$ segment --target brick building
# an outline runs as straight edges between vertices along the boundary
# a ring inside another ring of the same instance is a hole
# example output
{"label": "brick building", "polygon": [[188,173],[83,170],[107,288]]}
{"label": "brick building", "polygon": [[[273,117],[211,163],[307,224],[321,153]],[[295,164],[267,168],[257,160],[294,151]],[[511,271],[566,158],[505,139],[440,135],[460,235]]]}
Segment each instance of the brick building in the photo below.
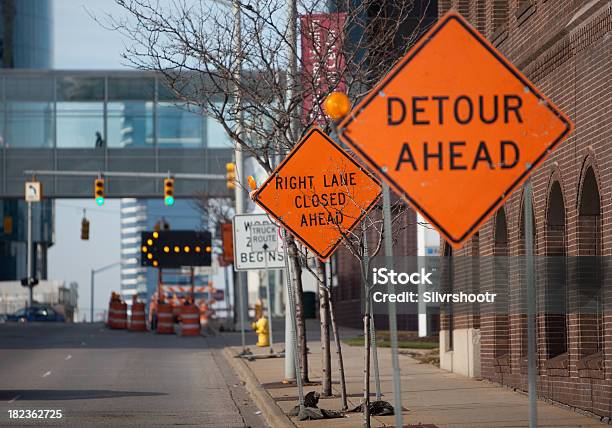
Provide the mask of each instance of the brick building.
{"label": "brick building", "polygon": [[[532,177],[535,254],[542,256],[562,256],[557,259],[549,259],[537,285],[537,345],[538,395],[609,418],[612,412],[612,282],[599,274],[594,281],[582,281],[574,276],[571,264],[585,258],[573,256],[611,256],[612,249],[612,3],[608,0],[440,0],[439,16],[453,8],[465,16],[482,33],[576,124],[575,131],[546,161]],[[523,192],[519,190],[514,193],[505,204],[462,249],[454,252],[443,243],[441,251],[446,256],[481,256],[477,259],[464,258],[453,270],[453,280],[445,285],[455,289],[470,288],[497,292],[499,297],[494,312],[477,307],[447,307],[441,321],[441,367],[470,376],[480,376],[523,390],[527,389],[527,342],[524,282],[519,269],[485,262],[487,256],[519,256],[524,253]],[[584,312],[580,300],[587,285],[595,307]],[[550,310],[550,300],[562,310]]]}

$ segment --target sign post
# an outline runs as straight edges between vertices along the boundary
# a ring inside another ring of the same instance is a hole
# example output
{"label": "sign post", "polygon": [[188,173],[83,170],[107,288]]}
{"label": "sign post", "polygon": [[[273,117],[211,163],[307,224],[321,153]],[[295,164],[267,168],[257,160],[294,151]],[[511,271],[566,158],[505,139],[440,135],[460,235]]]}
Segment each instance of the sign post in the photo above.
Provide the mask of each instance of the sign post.
{"label": "sign post", "polygon": [[274,354],[273,343],[272,310],[272,298],[270,290],[268,262],[268,250],[277,248],[278,227],[270,223],[265,224],[253,224],[251,227],[251,247],[252,251],[263,251],[264,256],[265,281],[267,301],[267,313],[269,329],[269,340],[270,354]]}
{"label": "sign post", "polygon": [[531,182],[530,180],[525,184],[524,197],[524,218],[526,270],[527,296],[527,316],[528,350],[528,387],[530,418],[530,428],[537,428],[537,396],[536,373],[536,324],[535,320],[536,304],[535,275],[533,247],[533,217],[531,189]]}
{"label": "sign post", "polygon": [[32,218],[32,202],[40,202],[41,198],[41,183],[38,181],[25,182],[25,199],[27,203],[27,241],[26,274],[27,284],[29,288],[29,306],[33,306],[33,296],[34,278],[32,270],[33,265],[32,260],[33,255]]}

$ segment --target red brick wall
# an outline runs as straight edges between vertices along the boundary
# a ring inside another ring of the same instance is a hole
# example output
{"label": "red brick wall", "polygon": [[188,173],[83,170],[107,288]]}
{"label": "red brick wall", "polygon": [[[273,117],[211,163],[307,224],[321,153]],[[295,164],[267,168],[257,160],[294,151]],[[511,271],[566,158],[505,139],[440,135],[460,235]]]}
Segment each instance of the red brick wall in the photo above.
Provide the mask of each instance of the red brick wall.
{"label": "red brick wall", "polygon": [[[530,80],[574,121],[576,128],[572,136],[561,145],[532,176],[536,254],[595,255],[612,255],[612,40],[612,7],[608,1],[554,0],[471,0],[467,8],[461,1],[439,1],[439,16],[452,7],[459,10],[497,46]],[[612,417],[612,315],[583,314],[575,311],[580,294],[570,266],[565,268],[567,289],[565,296],[571,314],[566,316],[541,310],[537,320],[538,332],[538,392],[542,396],[607,417]],[[508,272],[508,304],[511,312],[507,318],[489,313],[480,313],[481,343],[481,372],[484,377],[521,389],[526,389],[526,336],[524,278],[520,269]],[[504,206],[508,232],[507,253],[512,256],[524,254],[522,215],[522,191],[516,191]],[[581,214],[581,191],[588,167],[593,170],[599,193],[600,215]],[[479,234],[479,255],[486,256],[502,253],[495,239],[495,217],[482,227]],[[548,215],[551,191],[555,182],[560,186],[563,202],[563,222],[559,224]],[[498,283],[497,272],[480,271],[480,290],[493,289]],[[606,283],[600,293],[600,307],[609,309],[612,302],[612,284]],[[475,314],[455,320],[455,326],[479,325]],[[545,284],[539,288],[539,302],[545,301],[554,292]],[[470,242],[455,255],[472,255],[474,242]],[[456,281],[459,286],[468,274],[464,271]],[[484,3],[484,20],[478,12]],[[559,275],[558,268],[549,275]],[[510,325],[506,335],[504,323]],[[443,327],[448,324],[443,316]],[[509,344],[503,339],[509,335]]]}

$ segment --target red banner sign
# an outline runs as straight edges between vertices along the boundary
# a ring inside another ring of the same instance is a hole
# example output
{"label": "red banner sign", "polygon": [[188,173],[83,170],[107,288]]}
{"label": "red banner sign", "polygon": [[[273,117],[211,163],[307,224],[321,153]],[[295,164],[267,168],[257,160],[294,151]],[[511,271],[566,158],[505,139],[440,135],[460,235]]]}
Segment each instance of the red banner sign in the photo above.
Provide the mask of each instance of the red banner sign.
{"label": "red banner sign", "polygon": [[305,14],[300,17],[301,31],[302,71],[302,82],[304,94],[303,107],[303,120],[305,124],[314,125],[324,125],[325,120],[321,105],[327,95],[331,91],[345,91],[346,87],[343,77],[345,65],[345,60],[342,52],[344,36],[343,29],[346,19],[346,13]]}

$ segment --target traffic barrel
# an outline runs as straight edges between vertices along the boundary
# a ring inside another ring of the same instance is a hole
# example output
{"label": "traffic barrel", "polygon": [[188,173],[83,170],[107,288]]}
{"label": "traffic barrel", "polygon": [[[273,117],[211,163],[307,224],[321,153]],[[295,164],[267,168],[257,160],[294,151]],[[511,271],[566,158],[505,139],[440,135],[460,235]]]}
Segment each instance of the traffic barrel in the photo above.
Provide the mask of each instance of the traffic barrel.
{"label": "traffic barrel", "polygon": [[131,331],[146,331],[145,312],[145,303],[135,301],[132,305],[131,309],[131,313],[129,329]]}
{"label": "traffic barrel", "polygon": [[127,329],[127,304],[121,301],[119,295],[113,292],[109,306],[108,321],[108,326],[113,329]]}
{"label": "traffic barrel", "polygon": [[188,303],[182,306],[182,310],[180,316],[180,336],[198,336],[200,333],[200,312],[197,306]]}
{"label": "traffic barrel", "polygon": [[115,319],[115,324],[113,328],[118,329],[127,329],[127,303],[120,301],[116,304]]}
{"label": "traffic barrel", "polygon": [[199,313],[200,323],[202,327],[207,327],[208,325],[209,309],[209,307],[206,303],[202,302],[199,307]]}
{"label": "traffic barrel", "polygon": [[119,309],[117,305],[120,301],[119,295],[115,292],[111,292],[111,297],[109,301],[109,308],[107,312],[107,320],[106,325],[110,328],[115,328],[116,314]]}
{"label": "traffic barrel", "polygon": [[158,304],[157,313],[157,333],[164,334],[174,334],[173,319],[173,312],[172,305],[163,302]]}

